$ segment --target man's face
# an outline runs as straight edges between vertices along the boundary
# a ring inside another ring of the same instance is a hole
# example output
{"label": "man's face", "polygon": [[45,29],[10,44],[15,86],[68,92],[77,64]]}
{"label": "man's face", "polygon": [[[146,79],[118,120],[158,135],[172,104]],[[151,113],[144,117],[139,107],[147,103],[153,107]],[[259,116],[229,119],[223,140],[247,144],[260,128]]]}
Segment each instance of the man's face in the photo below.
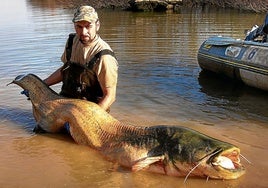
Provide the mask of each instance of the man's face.
{"label": "man's face", "polygon": [[91,23],[87,21],[77,21],[79,22],[75,22],[74,24],[76,32],[79,37],[81,42],[84,44],[90,43],[95,38],[96,34],[99,29],[99,21]]}

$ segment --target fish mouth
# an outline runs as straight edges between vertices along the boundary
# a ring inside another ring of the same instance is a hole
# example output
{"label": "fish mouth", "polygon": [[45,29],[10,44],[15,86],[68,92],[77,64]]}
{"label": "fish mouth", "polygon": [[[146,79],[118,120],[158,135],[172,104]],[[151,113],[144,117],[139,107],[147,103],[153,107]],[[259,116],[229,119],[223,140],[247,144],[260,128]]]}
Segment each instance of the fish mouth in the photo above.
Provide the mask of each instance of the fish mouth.
{"label": "fish mouth", "polygon": [[227,180],[236,179],[243,175],[245,173],[245,169],[241,163],[240,162],[240,155],[243,157],[240,153],[240,149],[236,147],[232,147],[228,149],[220,148],[219,148],[215,150],[201,159],[198,164],[193,167],[188,173],[185,178],[184,182],[187,182],[186,181],[188,177],[195,169],[199,168],[199,170],[202,174],[204,176],[208,178],[217,179],[225,179]]}
{"label": "fish mouth", "polygon": [[240,150],[237,148],[231,148],[227,150],[219,149],[218,150],[213,152],[213,153],[207,161],[208,165],[209,164],[218,171],[222,171],[225,175],[230,174],[232,174],[232,178],[226,178],[229,179],[234,179],[240,176],[245,173],[245,169],[243,165],[240,162]]}

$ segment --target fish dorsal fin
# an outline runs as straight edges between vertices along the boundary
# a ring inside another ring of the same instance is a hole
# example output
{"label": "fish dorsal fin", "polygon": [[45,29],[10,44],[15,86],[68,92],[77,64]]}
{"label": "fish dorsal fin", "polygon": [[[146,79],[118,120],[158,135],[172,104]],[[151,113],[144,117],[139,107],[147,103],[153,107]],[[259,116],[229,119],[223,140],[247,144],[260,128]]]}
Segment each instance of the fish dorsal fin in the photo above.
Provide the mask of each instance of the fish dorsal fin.
{"label": "fish dorsal fin", "polygon": [[139,161],[132,166],[132,171],[136,172],[137,171],[141,170],[156,162],[163,161],[165,157],[164,155],[160,155],[162,156],[146,157],[144,158],[139,160]]}

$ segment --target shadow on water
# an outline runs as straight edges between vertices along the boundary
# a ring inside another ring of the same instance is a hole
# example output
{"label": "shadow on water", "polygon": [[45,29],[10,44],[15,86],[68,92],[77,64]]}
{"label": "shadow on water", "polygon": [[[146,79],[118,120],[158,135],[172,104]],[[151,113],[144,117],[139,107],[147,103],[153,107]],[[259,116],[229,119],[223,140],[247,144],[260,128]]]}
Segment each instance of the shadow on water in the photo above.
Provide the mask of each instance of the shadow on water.
{"label": "shadow on water", "polygon": [[65,137],[70,137],[67,133],[66,131],[63,131],[58,134],[51,134],[49,133],[41,134],[45,132],[39,132],[37,133],[33,131],[35,126],[36,126],[36,122],[34,118],[31,110],[22,109],[18,108],[14,108],[7,106],[0,106],[0,116],[1,122],[9,121],[10,122],[16,127],[24,129],[27,133],[38,134],[46,135],[48,137],[57,139],[61,139],[61,136]]}
{"label": "shadow on water", "polygon": [[0,108],[0,118],[2,122],[5,121],[9,121],[16,125],[25,129],[28,131],[32,131],[35,125],[36,124],[31,110],[27,110],[18,108],[13,108],[9,106],[5,106],[1,105]]}
{"label": "shadow on water", "polygon": [[233,80],[226,77],[217,75],[214,73],[202,70],[199,75],[198,79],[200,86],[200,91],[206,94],[210,98],[206,101],[211,105],[218,106],[231,110],[235,110],[246,113],[251,117],[258,118],[263,120],[267,122],[268,118],[267,114],[268,108],[264,101],[268,100],[267,92],[247,86],[242,83],[238,81]]}

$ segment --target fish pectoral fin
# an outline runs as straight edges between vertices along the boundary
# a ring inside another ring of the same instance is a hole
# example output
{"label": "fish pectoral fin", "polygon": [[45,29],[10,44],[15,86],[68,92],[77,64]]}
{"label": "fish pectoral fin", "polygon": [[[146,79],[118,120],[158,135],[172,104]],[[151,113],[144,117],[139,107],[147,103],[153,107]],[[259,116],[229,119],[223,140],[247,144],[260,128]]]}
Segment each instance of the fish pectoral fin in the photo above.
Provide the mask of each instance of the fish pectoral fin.
{"label": "fish pectoral fin", "polygon": [[62,128],[63,126],[63,122],[60,126],[58,122],[53,119],[51,119],[48,117],[43,117],[38,120],[40,121],[37,121],[37,123],[38,127],[47,132],[51,133],[55,133],[59,132]]}
{"label": "fish pectoral fin", "polygon": [[148,157],[141,159],[136,163],[132,166],[132,171],[136,172],[137,171],[141,170],[156,162],[163,161],[164,159],[164,155],[162,156]]}
{"label": "fish pectoral fin", "polygon": [[36,125],[33,130],[33,132],[38,133],[45,133],[48,132],[44,130],[44,128],[43,130],[41,126],[38,125],[40,124],[36,124]]}

